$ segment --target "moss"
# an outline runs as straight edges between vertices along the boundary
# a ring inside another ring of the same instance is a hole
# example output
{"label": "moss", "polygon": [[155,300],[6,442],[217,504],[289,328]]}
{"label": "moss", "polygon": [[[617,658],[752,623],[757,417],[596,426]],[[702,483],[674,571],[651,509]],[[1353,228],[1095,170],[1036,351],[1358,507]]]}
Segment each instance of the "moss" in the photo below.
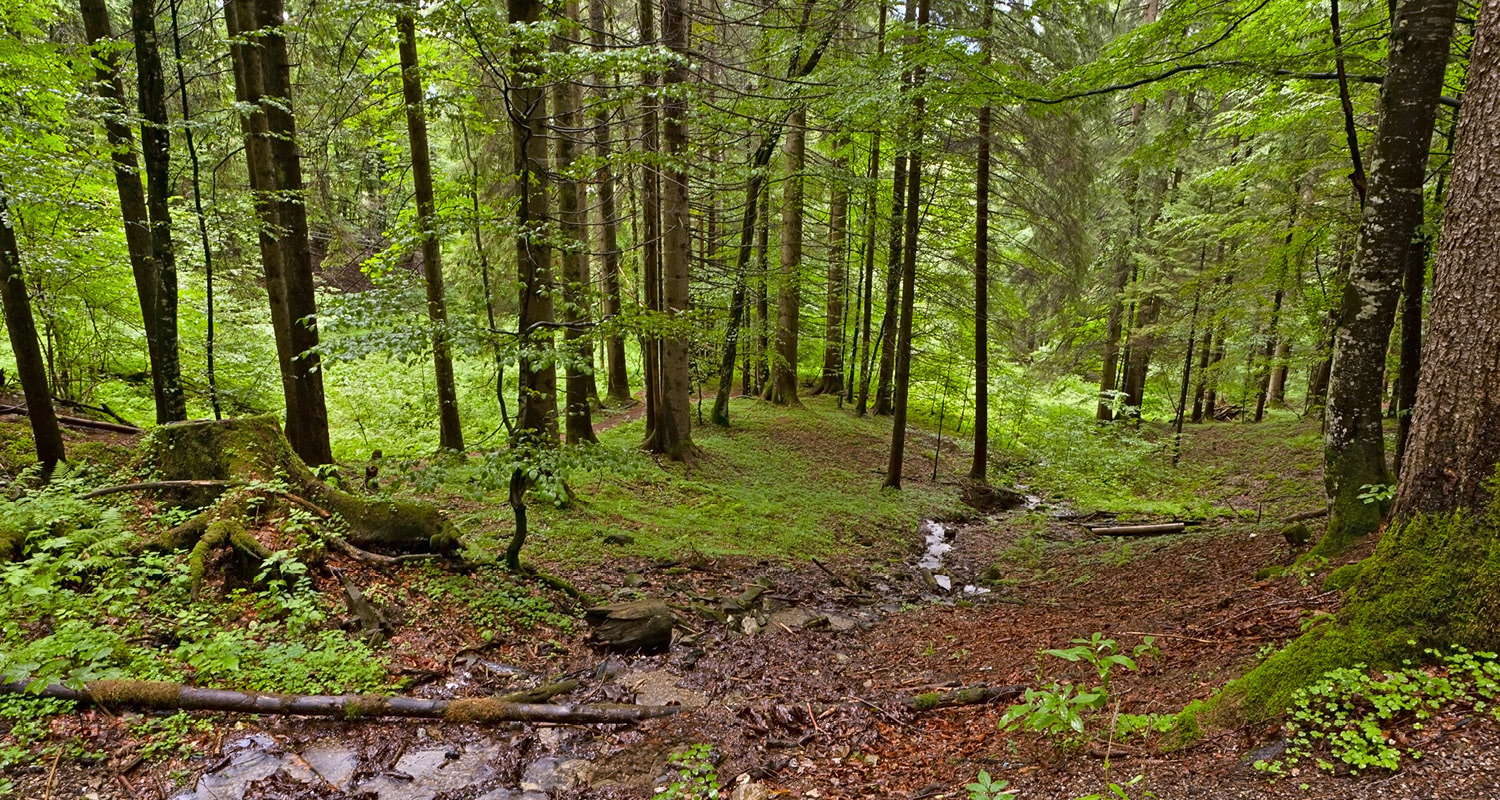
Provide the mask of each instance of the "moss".
{"label": "moss", "polygon": [[1312,629],[1250,673],[1226,687],[1206,718],[1222,726],[1264,720],[1288,708],[1294,692],[1334,669],[1362,664],[1372,667],[1389,666],[1420,654],[1424,648],[1460,645],[1473,649],[1492,650],[1500,646],[1500,630],[1493,623],[1500,615],[1500,513],[1493,507],[1476,518],[1463,514],[1421,515],[1388,530],[1374,554],[1359,566],[1344,607],[1331,622]]}
{"label": "moss", "polygon": [[1354,584],[1362,570],[1362,562],[1356,562],[1341,566],[1329,574],[1324,582],[1323,587],[1324,591],[1340,591],[1348,588]]}
{"label": "moss", "polygon": [[909,703],[910,708],[916,711],[924,711],[933,709],[938,707],[944,697],[942,692],[935,691],[921,694],[914,696]]}
{"label": "moss", "polygon": [[148,681],[121,679],[90,681],[84,689],[96,703],[107,709],[112,709],[124,707],[158,709],[174,709],[178,707],[179,698],[183,688],[181,684],[159,681]]}
{"label": "moss", "polygon": [[[1329,557],[1338,555],[1350,549],[1364,536],[1380,529],[1388,504],[1383,502],[1367,502],[1359,496],[1365,492],[1364,486],[1389,484],[1390,478],[1384,469],[1384,455],[1380,441],[1351,442],[1340,460],[1339,454],[1329,451],[1326,462],[1328,466],[1325,481],[1332,497],[1325,534],[1312,550],[1314,554]],[[1375,470],[1368,465],[1379,465]]]}
{"label": "moss", "polygon": [[1312,535],[1311,531],[1307,525],[1299,522],[1289,525],[1282,529],[1281,533],[1289,545],[1295,547],[1299,547],[1305,545],[1311,541]]}
{"label": "moss", "polygon": [[451,701],[444,711],[443,719],[448,722],[461,723],[484,723],[504,720],[509,716],[514,704],[495,698],[462,698]]}
{"label": "moss", "polygon": [[26,532],[19,528],[0,528],[0,562],[5,562],[19,558],[23,553],[26,540]]}
{"label": "moss", "polygon": [[389,706],[388,698],[382,695],[364,694],[353,697],[344,704],[344,711],[347,718],[352,719],[371,717],[377,717],[385,714]]}

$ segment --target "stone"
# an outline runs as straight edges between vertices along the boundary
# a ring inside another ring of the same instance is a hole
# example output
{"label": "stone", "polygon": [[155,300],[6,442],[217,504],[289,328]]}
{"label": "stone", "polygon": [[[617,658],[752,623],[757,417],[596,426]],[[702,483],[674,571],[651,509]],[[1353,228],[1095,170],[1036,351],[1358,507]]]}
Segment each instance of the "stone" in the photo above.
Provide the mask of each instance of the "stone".
{"label": "stone", "polygon": [[678,705],[690,708],[697,708],[707,705],[707,698],[704,694],[677,686],[678,678],[663,670],[632,672],[620,677],[619,683],[634,692],[637,705],[658,706]]}
{"label": "stone", "polygon": [[634,537],[628,534],[618,533],[612,533],[604,537],[603,542],[610,545],[623,546],[633,545],[635,541]]}
{"label": "stone", "polygon": [[586,610],[585,621],[593,628],[592,635],[595,642],[612,649],[654,651],[666,649],[671,643],[672,632],[677,622],[675,615],[663,600],[657,599],[618,602],[594,607]]}
{"label": "stone", "polygon": [[574,788],[586,782],[591,766],[589,762],[579,759],[566,759],[547,757],[531,762],[524,770],[520,785],[523,792],[547,792]]}

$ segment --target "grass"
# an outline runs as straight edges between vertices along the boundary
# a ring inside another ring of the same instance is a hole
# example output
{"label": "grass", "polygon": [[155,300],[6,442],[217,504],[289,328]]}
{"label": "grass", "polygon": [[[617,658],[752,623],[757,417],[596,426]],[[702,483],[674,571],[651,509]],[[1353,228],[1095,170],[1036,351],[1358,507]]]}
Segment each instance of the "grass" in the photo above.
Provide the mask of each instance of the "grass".
{"label": "grass", "polygon": [[[576,472],[570,482],[575,500],[564,508],[533,506],[533,530],[527,546],[527,556],[555,567],[578,567],[631,555],[662,562],[731,556],[778,560],[844,557],[862,546],[895,553],[910,544],[916,521],[923,516],[950,516],[960,513],[954,481],[962,462],[944,460],[939,484],[931,482],[931,461],[914,455],[922,448],[912,446],[902,492],[881,489],[890,421],[859,417],[836,407],[832,398],[808,398],[803,408],[783,409],[751,399],[734,399],[731,408],[732,427],[696,426],[692,435],[701,452],[694,468],[663,460],[660,464],[632,449],[644,436],[644,422],[632,421],[601,435],[601,445],[622,453],[605,468]],[[512,528],[506,518],[469,537],[479,549],[499,551]],[[633,541],[623,546],[603,543],[610,534],[624,534]],[[865,553],[860,558],[880,560],[887,552]]]}

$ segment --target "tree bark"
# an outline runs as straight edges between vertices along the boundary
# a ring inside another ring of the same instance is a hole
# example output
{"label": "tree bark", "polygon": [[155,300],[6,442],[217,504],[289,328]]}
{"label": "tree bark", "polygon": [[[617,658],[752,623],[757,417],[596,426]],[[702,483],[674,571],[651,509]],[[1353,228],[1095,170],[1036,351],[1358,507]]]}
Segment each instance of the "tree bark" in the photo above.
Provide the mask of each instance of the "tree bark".
{"label": "tree bark", "polygon": [[149,217],[154,269],[153,286],[157,363],[153,365],[153,384],[158,424],[186,419],[187,413],[181,381],[178,334],[178,290],[169,201],[171,196],[170,153],[171,131],[166,105],[165,84],[155,19],[155,4],[150,0],[132,0],[131,9],[137,64],[138,102],[142,120],[142,150],[146,183],[146,204]]}
{"label": "tree bark", "polygon": [[1354,260],[1341,300],[1328,386],[1325,443],[1325,482],[1331,508],[1327,532],[1315,551],[1323,555],[1346,550],[1358,537],[1378,529],[1384,509],[1382,503],[1367,503],[1359,497],[1367,485],[1389,484],[1382,431],[1381,394],[1386,354],[1410,244],[1420,218],[1423,182],[1456,12],[1456,0],[1402,0],[1397,7],[1386,74],[1381,90],[1383,111],[1371,160],[1369,199],[1363,214]]}
{"label": "tree bark", "polygon": [[801,280],[803,237],[803,195],[805,160],[805,109],[798,107],[791,116],[784,149],[786,178],[783,188],[780,266],[777,296],[776,356],[772,365],[772,377],[765,391],[766,399],[781,405],[800,405],[797,387],[801,298]]}
{"label": "tree bark", "polygon": [[[153,379],[153,400],[161,400],[156,385],[163,370],[157,344],[156,269],[153,252],[153,236],[145,194],[138,169],[133,132],[126,122],[128,111],[116,53],[112,46],[114,38],[107,7],[103,0],[80,0],[80,9],[87,39],[95,48],[95,89],[108,106],[102,120],[110,148],[117,194],[119,199],[126,243],[140,307]],[[165,409],[158,401],[157,410],[159,417]]]}
{"label": "tree bark", "polygon": [[16,231],[18,224],[16,209],[11,205],[4,187],[0,186],[0,250],[0,298],[11,347],[17,366],[18,377],[27,403],[37,458],[48,476],[57,463],[66,460],[65,450],[48,383],[45,361],[38,341],[30,299],[21,265]]}
{"label": "tree bark", "polygon": [[[600,260],[603,291],[603,313],[606,318],[615,318],[621,313],[620,278],[621,270],[615,186],[615,180],[610,166],[611,146],[610,111],[601,103],[594,106],[594,150],[600,164],[594,179],[598,196],[599,222],[601,238]],[[607,398],[618,406],[633,402],[630,387],[624,336],[616,332],[604,339],[607,364]],[[601,55],[606,51],[605,36],[607,30],[606,9],[607,0],[589,0],[591,43],[594,52]],[[600,70],[594,74],[595,82],[602,87],[607,85],[607,76]]]}
{"label": "tree bark", "polygon": [[849,204],[849,191],[847,182],[848,160],[844,152],[849,143],[848,136],[834,136],[833,148],[835,152],[829,210],[829,253],[825,300],[824,355],[821,382],[816,393],[842,394],[844,361],[844,298],[848,281],[847,248],[846,244]]}
{"label": "tree bark", "polygon": [[[879,338],[880,358],[873,414],[889,416],[892,412],[892,383],[895,360],[895,337],[897,328],[905,212],[904,205],[907,196],[908,170],[908,151],[905,143],[899,143],[893,166],[893,185],[884,307]],[[907,2],[904,14],[904,23],[909,29],[916,21],[917,3]],[[912,84],[912,74],[909,68],[902,75],[902,86],[910,90]],[[866,404],[862,399],[859,407],[864,408]],[[912,136],[909,130],[904,132],[907,137]]]}
{"label": "tree bark", "polygon": [[[975,278],[974,339],[975,369],[975,412],[972,461],[968,477],[975,482],[987,481],[989,412],[988,405],[989,371],[988,328],[989,240],[991,133],[991,107],[986,103],[978,112],[978,144],[976,160]],[[985,0],[983,16],[984,63],[987,67],[991,62],[991,35],[993,26],[994,2]]]}
{"label": "tree bark", "polygon": [[1207,387],[1206,374],[1210,358],[1210,353],[1213,343],[1213,325],[1211,319],[1204,332],[1198,367],[1198,378],[1196,384],[1193,408],[1191,415],[1191,422],[1195,424],[1203,422],[1204,418],[1204,400]]}
{"label": "tree bark", "polygon": [[[661,194],[660,171],[653,159],[660,155],[658,99],[653,89],[659,79],[655,71],[648,69],[642,73],[642,83],[647,89],[641,101],[642,150],[646,157],[641,164],[642,186],[640,206],[643,223],[641,230],[642,278],[645,308],[648,313],[661,311],[660,284],[661,254]],[[644,380],[646,437],[643,443],[647,450],[656,450],[656,426],[659,419],[662,389],[660,363],[661,345],[658,333],[652,329],[643,335],[641,341]],[[655,15],[655,0],[640,0],[638,4],[638,22],[641,45],[654,47],[657,43]]]}
{"label": "tree bark", "polygon": [[293,441],[301,440],[298,428],[302,415],[299,410],[300,397],[293,378],[293,350],[290,336],[291,324],[285,294],[283,242],[280,236],[279,210],[273,201],[275,186],[265,112],[262,106],[263,87],[260,38],[250,35],[256,28],[253,0],[230,0],[224,7],[237,98],[241,111],[241,129],[245,144],[248,181],[258,219],[258,241],[286,410],[286,436]]}
{"label": "tree bark", "polygon": [[[896,349],[893,382],[893,430],[884,488],[901,489],[909,395],[917,247],[920,215],[920,194],[922,171],[922,146],[925,106],[924,84],[926,70],[919,66],[913,72],[912,86],[915,93],[912,105],[908,163],[907,196],[904,206],[905,216],[899,328],[896,337]],[[917,24],[919,30],[926,30],[929,20],[929,0],[919,0]]]}
{"label": "tree bark", "polygon": [[[556,443],[558,435],[556,371],[551,351],[554,347],[554,312],[551,264],[551,213],[547,193],[548,184],[547,109],[540,63],[541,54],[525,43],[516,45],[513,55],[517,73],[508,93],[519,201],[517,205],[517,263],[520,292],[517,321],[520,353],[518,405],[518,432],[546,446]],[[537,0],[508,0],[508,21],[514,26],[533,26],[541,22],[542,4]]]}
{"label": "tree bark", "polygon": [[653,450],[680,461],[693,462],[696,451],[691,436],[691,378],[689,366],[689,341],[683,318],[690,310],[691,220],[687,165],[689,157],[688,104],[681,88],[689,81],[688,25],[683,0],[663,0],[662,29],[665,46],[678,56],[666,69],[662,121],[665,168],[662,172],[662,215],[663,239],[662,310],[674,329],[661,340],[661,398]]}
{"label": "tree bark", "polygon": [[[594,398],[590,376],[593,360],[591,337],[583,328],[590,320],[588,209],[584,181],[575,174],[575,163],[582,149],[579,134],[583,127],[580,111],[582,90],[576,82],[560,81],[553,85],[554,118],[553,137],[556,144],[556,165],[559,233],[564,246],[561,255],[563,304],[560,316],[568,326],[564,334],[565,393],[564,410],[564,440],[571,444],[597,441],[592,426],[590,403]],[[562,5],[566,18],[576,21],[579,15],[577,0],[567,0]],[[560,37],[554,43],[555,51],[566,52],[566,41]]]}
{"label": "tree bark", "polygon": [[283,28],[285,16],[282,0],[253,0],[261,45],[260,61],[264,94],[261,105],[266,120],[278,222],[281,232],[286,310],[288,315],[293,385],[297,394],[297,424],[288,426],[296,435],[291,444],[302,459],[313,466],[332,462],[320,358],[316,349],[319,342],[315,288],[300,157],[291,92],[291,68]]}
{"label": "tree bark", "polygon": [[439,414],[440,448],[460,452],[464,446],[451,353],[439,232],[423,91],[415,31],[416,0],[403,0],[397,14],[402,89],[412,161],[413,180],[417,206],[429,322],[432,327],[432,341]]}

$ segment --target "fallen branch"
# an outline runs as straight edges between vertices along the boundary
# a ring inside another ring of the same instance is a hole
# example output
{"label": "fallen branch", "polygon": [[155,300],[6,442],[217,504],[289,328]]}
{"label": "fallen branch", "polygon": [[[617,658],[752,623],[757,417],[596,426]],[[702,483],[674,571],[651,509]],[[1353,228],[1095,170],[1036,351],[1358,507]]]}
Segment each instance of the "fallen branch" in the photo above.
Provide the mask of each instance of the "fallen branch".
{"label": "fallen branch", "polygon": [[[131,426],[77,417],[58,415],[56,418],[59,423],[71,426],[113,432],[129,434],[137,434],[142,433],[143,429]],[[20,406],[2,406],[0,410],[0,414],[28,416],[29,412],[27,408]]]}
{"label": "fallen branch", "polygon": [[404,563],[435,560],[441,558],[441,554],[431,553],[407,554],[396,556],[389,556],[365,550],[357,547],[337,536],[330,535],[323,538],[324,542],[330,547],[351,558],[358,562],[378,567],[399,565]]}
{"label": "fallen branch", "polygon": [[1324,517],[1328,515],[1328,508],[1324,508],[1298,513],[1287,518],[1284,522],[1289,524]]}
{"label": "fallen branch", "polygon": [[1011,685],[992,687],[982,685],[949,691],[936,691],[903,698],[900,703],[913,711],[920,712],[945,708],[984,704],[1000,700],[1009,700],[1021,696],[1026,688],[1020,685]]}
{"label": "fallen branch", "polygon": [[152,481],[108,486],[93,490],[83,495],[81,499],[92,499],[118,493],[177,488],[227,488],[246,485],[243,481],[209,480],[172,480],[170,481]]}
{"label": "fallen branch", "polygon": [[0,684],[0,694],[24,694],[98,705],[112,711],[129,708],[143,710],[187,710],[344,718],[348,719],[390,717],[438,719],[455,723],[542,722],[578,724],[625,724],[675,714],[685,709],[680,706],[644,706],[601,704],[576,705],[519,703],[500,698],[427,699],[369,694],[355,695],[292,695],[195,688],[171,682],[127,680],[103,680],[87,683],[83,689],[75,689],[59,684],[50,684],[35,692],[27,692],[25,681]]}
{"label": "fallen branch", "polygon": [[1182,533],[1185,529],[1185,523],[1181,522],[1167,523],[1089,528],[1090,532],[1099,536],[1145,536]]}

